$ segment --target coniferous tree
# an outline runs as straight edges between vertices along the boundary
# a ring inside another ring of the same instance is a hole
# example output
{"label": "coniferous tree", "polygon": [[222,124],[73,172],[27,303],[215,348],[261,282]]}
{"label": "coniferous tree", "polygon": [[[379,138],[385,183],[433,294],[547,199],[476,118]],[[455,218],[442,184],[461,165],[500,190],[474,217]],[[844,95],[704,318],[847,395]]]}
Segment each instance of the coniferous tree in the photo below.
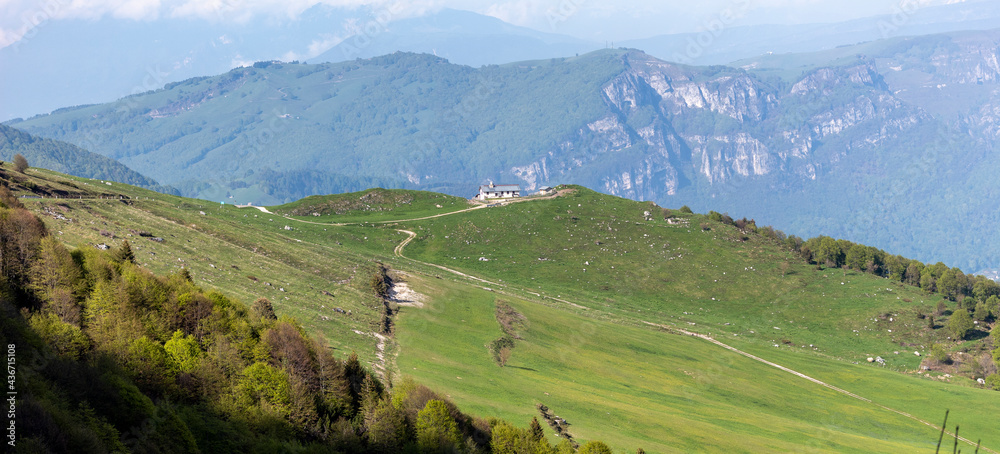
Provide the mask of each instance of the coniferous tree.
{"label": "coniferous tree", "polygon": [[129,262],[134,264],[136,261],[134,253],[132,249],[128,240],[124,240],[122,244],[119,249],[117,249],[113,255],[113,259],[118,262],[123,263]]}
{"label": "coniferous tree", "polygon": [[545,439],[544,431],[536,417],[533,417],[531,423],[529,424],[529,428],[532,438],[536,441],[540,441]]}

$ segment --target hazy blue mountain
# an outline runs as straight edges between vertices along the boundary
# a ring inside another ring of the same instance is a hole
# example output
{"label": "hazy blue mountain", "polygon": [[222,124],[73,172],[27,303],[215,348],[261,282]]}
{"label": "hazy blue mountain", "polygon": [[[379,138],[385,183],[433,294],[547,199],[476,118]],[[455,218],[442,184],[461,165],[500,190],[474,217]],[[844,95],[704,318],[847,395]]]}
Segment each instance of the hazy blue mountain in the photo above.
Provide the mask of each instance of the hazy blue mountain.
{"label": "hazy blue mountain", "polygon": [[0,160],[10,162],[17,153],[23,155],[31,166],[41,167],[81,177],[115,181],[149,188],[169,193],[176,192],[170,188],[158,185],[155,181],[140,174],[112,159],[89,152],[69,143],[38,137],[0,123]]}
{"label": "hazy blue mountain", "polygon": [[743,215],[802,236],[830,234],[924,260],[939,259],[971,271],[1000,266],[1000,242],[994,234],[1000,215],[993,205],[1000,194],[1000,156],[993,151],[1000,137],[1000,31],[989,31],[891,39],[811,54],[775,55],[740,62],[738,67],[697,67],[668,63],[635,50],[604,50],[574,57],[471,68],[428,55],[400,54],[333,64],[261,64],[209,78],[194,79],[109,104],[66,109],[15,124],[26,131],[75,143],[124,163],[190,195],[214,200],[271,203],[313,194],[352,191],[375,186],[436,190],[466,197],[485,181],[520,183],[529,191],[547,184],[573,182],[629,198]]}
{"label": "hazy blue mountain", "polygon": [[326,52],[308,61],[315,63],[343,61],[358,58],[368,58],[400,51],[433,54],[458,64],[477,66],[527,60],[559,57],[592,51],[604,46],[567,36],[541,32],[512,25],[495,18],[466,11],[444,9],[436,13],[421,17],[400,20],[383,26],[375,22]]}
{"label": "hazy blue mountain", "polygon": [[967,1],[933,7],[918,7],[915,2],[900,2],[893,14],[836,23],[789,25],[761,25],[741,26],[737,24],[752,19],[763,22],[763,18],[743,18],[736,2],[731,8],[734,14],[733,18],[721,15],[707,19],[702,32],[663,35],[620,42],[624,46],[642,49],[652,55],[668,61],[702,65],[723,64],[770,53],[776,54],[810,52],[901,36],[915,36],[967,30],[989,30],[1000,24],[1000,3],[992,1]]}
{"label": "hazy blue mountain", "polygon": [[[114,19],[49,21],[36,28],[26,39],[0,50],[0,121],[48,112],[60,107],[105,102],[193,77],[213,75],[256,61],[297,60],[316,62],[343,61],[403,51],[435,54],[456,63],[474,66],[575,55],[604,47],[606,43],[593,43],[563,35],[517,27],[488,16],[450,9],[430,10],[419,17],[407,18],[408,12],[394,10],[392,6],[352,8],[316,5],[294,19],[277,15],[241,21],[232,20],[237,11],[224,1],[213,19],[164,18],[151,22]],[[772,52],[813,51],[890,36],[993,27],[1000,15],[1000,6],[993,2],[965,2],[890,16],[841,23],[792,26],[724,26],[718,36],[704,33],[669,35],[614,43],[645,51],[664,60],[695,64],[719,64]],[[704,43],[691,48],[691,40]]]}
{"label": "hazy blue mountain", "polygon": [[376,7],[341,8],[317,4],[295,19],[276,17],[256,17],[246,22],[223,20],[230,12],[222,8],[219,20],[163,19],[153,22],[112,19],[51,21],[40,26],[31,37],[0,50],[0,121],[47,112],[60,107],[105,102],[133,94],[161,88],[165,84],[200,76],[213,75],[257,61],[284,60],[304,60],[346,39],[342,44],[311,60],[320,61],[342,61],[406,50],[435,53],[458,63],[476,65],[561,56],[593,50],[599,46],[569,37],[542,33],[510,25],[494,18],[469,12],[445,9],[417,19],[401,19],[403,13]]}
{"label": "hazy blue mountain", "polygon": [[61,20],[44,23],[29,37],[0,50],[0,119],[4,120],[47,112],[59,107],[109,101],[133,94],[160,88],[167,83],[224,72],[234,67],[260,60],[284,59],[308,53],[310,45],[344,33],[343,26],[346,20],[367,17],[373,13],[365,8],[348,9],[317,5],[294,20],[280,17],[257,17],[245,22],[224,20],[231,12],[221,8],[218,20],[164,19],[152,22],[105,18],[98,20]]}

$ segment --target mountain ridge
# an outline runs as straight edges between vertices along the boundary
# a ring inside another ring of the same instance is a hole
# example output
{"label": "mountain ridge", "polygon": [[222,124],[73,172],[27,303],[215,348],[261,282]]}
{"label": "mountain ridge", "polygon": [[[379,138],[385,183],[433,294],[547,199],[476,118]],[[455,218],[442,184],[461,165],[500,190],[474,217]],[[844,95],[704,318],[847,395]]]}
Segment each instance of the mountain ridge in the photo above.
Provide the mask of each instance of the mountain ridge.
{"label": "mountain ridge", "polygon": [[[995,241],[976,246],[973,232],[984,231],[993,222],[983,200],[957,204],[971,187],[944,183],[965,172],[988,193],[997,190],[987,171],[1000,165],[991,150],[996,139],[997,71],[987,64],[997,53],[994,31],[892,39],[818,54],[771,56],[741,63],[741,67],[695,67],[662,61],[636,50],[608,49],[574,57],[469,68],[433,56],[403,53],[352,62],[315,65],[264,63],[119,101],[120,118],[106,105],[85,107],[15,123],[35,133],[80,143],[87,138],[58,124],[74,117],[96,138],[89,147],[182,188],[184,194],[218,200],[278,202],[313,194],[359,190],[373,186],[436,190],[463,196],[486,180],[520,182],[527,190],[566,181],[580,182],[609,194],[720,211],[742,212],[806,237],[824,232],[901,251],[918,258],[939,257],[973,270],[995,267]],[[920,221],[919,195],[951,218],[966,219],[970,230]],[[786,213],[782,206],[824,207],[811,215]],[[902,235],[875,220],[884,215],[907,230]],[[949,71],[923,62],[924,55],[934,55],[940,66],[962,61]],[[956,251],[943,238],[956,233],[967,239]],[[958,93],[980,93],[973,104],[957,103]],[[835,194],[840,203],[824,204],[823,199]],[[241,156],[247,165],[236,164],[231,156]]]}

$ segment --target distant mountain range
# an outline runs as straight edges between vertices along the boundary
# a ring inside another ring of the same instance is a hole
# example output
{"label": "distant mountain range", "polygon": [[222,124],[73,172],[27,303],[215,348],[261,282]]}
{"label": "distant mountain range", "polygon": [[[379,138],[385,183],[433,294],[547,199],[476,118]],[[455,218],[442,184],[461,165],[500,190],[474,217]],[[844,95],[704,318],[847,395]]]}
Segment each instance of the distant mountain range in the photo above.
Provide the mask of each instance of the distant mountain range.
{"label": "distant mountain range", "polygon": [[[0,50],[0,121],[29,116],[66,106],[103,102],[159,88],[166,84],[200,76],[213,75],[258,61],[281,60],[344,61],[381,55],[399,50],[434,53],[458,63],[476,66],[530,59],[558,57],[591,51],[604,46],[565,36],[543,33],[505,23],[495,18],[469,12],[445,9],[416,18],[405,18],[401,12],[373,7],[343,8],[319,4],[309,9],[296,19],[275,17],[255,18],[247,22],[169,19],[152,22],[139,22],[106,18],[97,21],[77,20],[46,23],[30,38]],[[94,58],[103,55],[114,58]]]}
{"label": "distant mountain range", "polygon": [[835,23],[789,25],[756,25],[740,26],[743,12],[738,9],[741,2],[733,2],[730,11],[732,18],[722,14],[707,20],[703,25],[704,30],[696,33],[669,34],[615,43],[623,46],[640,49],[661,59],[681,63],[702,65],[727,64],[737,60],[770,54],[811,52],[884,39],[908,36],[917,36],[969,30],[990,30],[1000,25],[1000,3],[992,1],[963,1],[941,6],[923,7],[916,2],[904,1],[895,6],[892,14]]}
{"label": "distant mountain range", "polygon": [[399,51],[433,54],[455,63],[476,67],[489,64],[499,64],[517,61],[558,57],[593,51],[604,46],[563,35],[539,32],[528,28],[514,26],[495,18],[466,11],[445,9],[433,15],[399,20],[383,27],[377,24],[368,33],[363,30],[323,53],[308,60],[313,63],[336,62],[360,58],[369,58]]}
{"label": "distant mountain range", "polygon": [[[98,20],[56,20],[43,23],[28,38],[0,50],[0,121],[49,112],[59,107],[105,102],[195,77],[217,74],[258,61],[340,62],[404,51],[437,55],[453,63],[472,66],[571,56],[607,47],[608,42],[592,42],[554,33],[545,33],[509,24],[490,16],[449,9],[431,10],[417,16],[398,8],[365,6],[349,8],[317,4],[294,19],[280,16],[251,18],[245,21],[228,20],[238,12],[223,1],[212,20],[166,18],[151,22],[105,18]],[[882,38],[994,27],[1000,17],[1000,6],[995,1],[965,2],[937,7],[907,7],[898,14],[833,24],[743,26],[739,10],[731,20],[720,16],[702,24],[703,32],[668,35],[613,43],[617,46],[641,49],[660,59],[689,64],[722,64],[763,54],[812,51]]]}
{"label": "distant mountain range", "polygon": [[1000,266],[1000,242],[993,234],[1000,216],[993,205],[1000,188],[996,175],[1000,159],[993,149],[1000,136],[1000,31],[890,39],[811,54],[775,55],[739,62],[737,67],[695,67],[668,63],[635,50],[605,50],[574,57],[469,68],[433,56],[402,53],[335,64],[262,63],[209,78],[197,78],[108,104],[65,109],[11,125],[42,136],[64,140],[118,160],[191,196],[224,201],[274,203],[310,195],[358,190],[376,186],[434,190],[468,197],[484,181],[519,182],[528,190],[551,183],[574,182],[630,198],[751,217],[798,235],[831,234],[924,260],[939,259],[968,270]]}

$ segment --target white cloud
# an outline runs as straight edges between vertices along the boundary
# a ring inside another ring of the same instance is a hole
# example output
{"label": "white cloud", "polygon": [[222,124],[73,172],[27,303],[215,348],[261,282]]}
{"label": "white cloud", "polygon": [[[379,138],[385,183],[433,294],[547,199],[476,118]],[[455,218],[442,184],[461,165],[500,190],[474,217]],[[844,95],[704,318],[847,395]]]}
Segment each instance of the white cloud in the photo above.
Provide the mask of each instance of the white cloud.
{"label": "white cloud", "polygon": [[[735,4],[748,3],[758,18],[768,18],[777,23],[821,22],[848,19],[879,14],[890,14],[902,4],[916,4],[921,7],[962,2],[966,0],[703,0],[696,2],[688,0],[634,0],[627,2],[611,0],[265,0],[0,0],[0,47],[5,47],[50,21],[71,18],[97,19],[105,16],[131,20],[154,20],[165,17],[196,18],[224,22],[244,22],[256,15],[281,15],[292,19],[317,3],[343,7],[373,6],[374,11],[391,11],[392,20],[419,15],[444,7],[467,10],[489,15],[514,24],[549,31],[612,37],[626,33],[650,36],[668,31],[696,31],[699,18],[710,17]],[[334,45],[329,37],[313,42],[314,50]],[[563,28],[570,20],[579,22],[575,27]]]}
{"label": "white cloud", "polygon": [[250,60],[245,60],[239,53],[231,60],[230,67],[235,68],[249,66],[253,65],[254,61]]}
{"label": "white cloud", "polygon": [[327,37],[323,37],[319,40],[315,40],[309,45],[307,58],[311,58],[319,55],[340,43],[346,38],[338,36],[329,36]]}
{"label": "white cloud", "polygon": [[529,0],[516,0],[493,4],[486,8],[484,14],[495,17],[506,22],[517,25],[528,25],[536,21],[539,16],[544,16],[545,12],[539,1]]}
{"label": "white cloud", "polygon": [[132,0],[128,1],[124,1],[113,10],[112,15],[118,18],[138,20],[156,19],[159,15],[161,4],[159,0]]}

